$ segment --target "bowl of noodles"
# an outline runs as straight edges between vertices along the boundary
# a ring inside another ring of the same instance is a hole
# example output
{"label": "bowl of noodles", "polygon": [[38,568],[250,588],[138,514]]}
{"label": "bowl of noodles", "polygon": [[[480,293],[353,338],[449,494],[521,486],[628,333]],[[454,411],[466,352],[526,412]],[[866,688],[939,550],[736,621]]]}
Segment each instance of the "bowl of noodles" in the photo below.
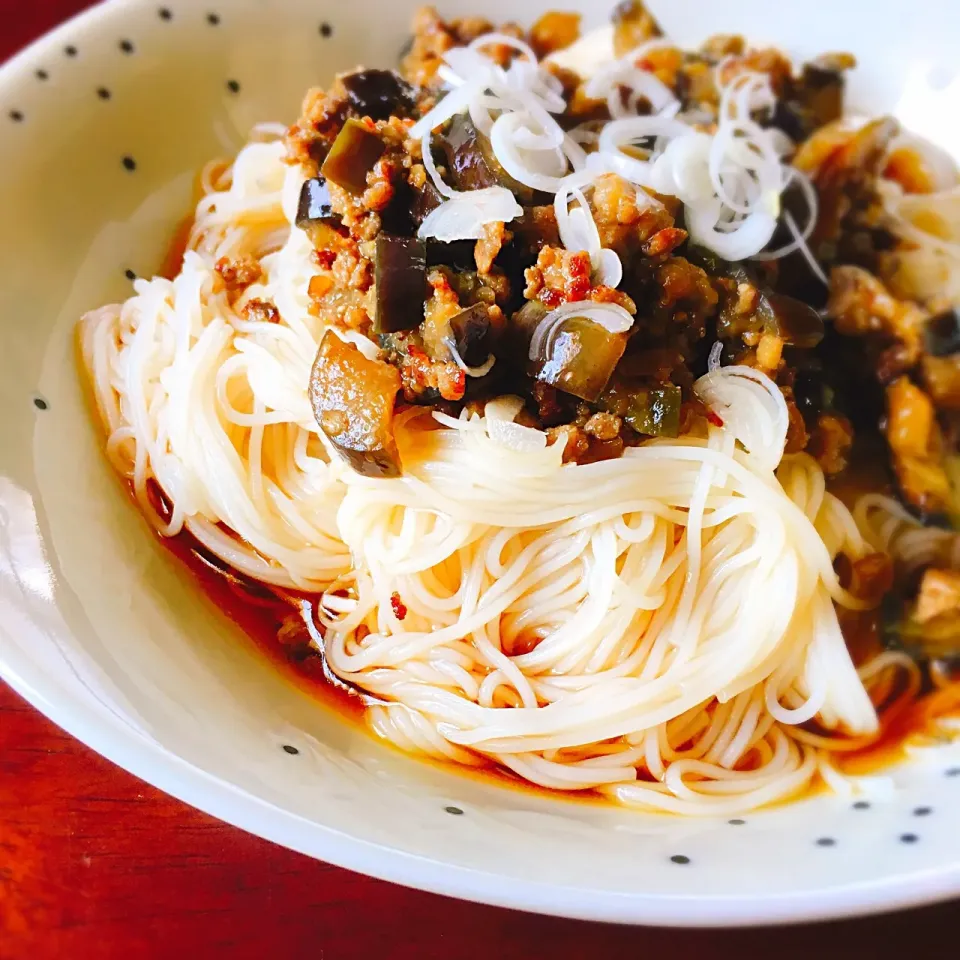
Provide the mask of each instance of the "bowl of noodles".
{"label": "bowl of noodles", "polygon": [[876,911],[960,895],[960,185],[957,132],[942,121],[960,106],[951,42],[960,30],[956,7],[928,0],[891,36],[897,4],[874,4],[872,19],[819,0],[786,11],[746,0],[720,8],[627,2],[611,10],[449,2],[437,10],[379,3],[222,2],[216,10],[115,0],[66,24],[0,69],[4,277],[0,502],[0,674],[44,713],[116,763],[214,816],[303,853],[411,886],[517,908],[601,920],[679,925],[766,923]]}

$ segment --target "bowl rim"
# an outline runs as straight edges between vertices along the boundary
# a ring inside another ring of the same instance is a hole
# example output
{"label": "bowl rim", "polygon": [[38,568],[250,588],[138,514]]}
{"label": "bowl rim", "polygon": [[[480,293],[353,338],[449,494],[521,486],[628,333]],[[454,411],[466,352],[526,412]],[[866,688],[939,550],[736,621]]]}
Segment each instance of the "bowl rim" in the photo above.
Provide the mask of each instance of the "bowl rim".
{"label": "bowl rim", "polygon": [[[302,818],[228,784],[121,725],[113,725],[87,704],[61,697],[55,682],[48,691],[27,679],[9,659],[0,658],[0,677],[30,704],[67,733],[118,766],[177,799],[224,822],[292,850],[371,877],[442,895],[507,908],[561,917],[617,923],[693,928],[775,925],[863,916],[934,903],[960,897],[960,862],[929,869],[900,872],[870,881],[771,895],[664,895],[594,890],[517,879],[424,857],[364,840]],[[105,19],[154,6],[149,0],[103,0],[56,26],[0,64],[0,89],[28,70],[79,29],[84,30]]]}

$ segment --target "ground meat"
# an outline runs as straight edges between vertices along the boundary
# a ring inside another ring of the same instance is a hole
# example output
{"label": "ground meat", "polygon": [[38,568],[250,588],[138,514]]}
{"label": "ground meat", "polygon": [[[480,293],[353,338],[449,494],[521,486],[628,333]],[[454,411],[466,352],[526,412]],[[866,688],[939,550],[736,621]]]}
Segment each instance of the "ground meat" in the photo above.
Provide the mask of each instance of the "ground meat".
{"label": "ground meat", "polygon": [[849,454],[852,447],[854,436],[853,428],[848,418],[835,414],[822,414],[821,413],[806,445],[807,450],[818,462],[825,473],[829,476],[835,476],[847,468]]}
{"label": "ground meat", "polygon": [[429,356],[434,359],[447,361],[451,359],[451,353],[445,341],[450,335],[449,320],[461,311],[459,295],[451,284],[449,272],[437,268],[430,271],[427,276],[430,293],[426,301],[424,311],[424,320],[421,329],[424,346]]}
{"label": "ground meat", "polygon": [[565,463],[577,463],[586,455],[590,447],[590,440],[586,433],[574,424],[567,424],[557,427],[552,427],[546,430],[548,445],[552,445],[563,440],[565,444],[562,460]]}
{"label": "ground meat", "polygon": [[215,269],[222,279],[229,294],[234,294],[244,289],[259,280],[262,272],[259,261],[252,257],[243,255],[235,258],[223,257],[216,262]]}
{"label": "ground meat", "polygon": [[781,364],[784,342],[780,337],[774,334],[765,333],[761,336],[757,345],[756,358],[759,368],[769,373],[775,373]]}
{"label": "ground meat", "polygon": [[898,300],[892,296],[880,280],[864,269],[854,266],[841,266],[833,269],[830,276],[830,293],[827,309],[839,332],[848,336],[882,335],[886,338],[899,341],[908,351],[906,362],[911,366],[920,354],[925,314],[916,304]]}
{"label": "ground meat", "polygon": [[738,56],[731,56],[724,64],[719,79],[721,84],[729,84],[734,77],[742,73],[751,72],[765,74],[769,77],[772,89],[777,96],[781,96],[789,84],[793,72],[791,61],[779,51],[773,48],[749,50]]}
{"label": "ground meat", "polygon": [[321,272],[312,277],[307,290],[311,299],[309,310],[311,314],[320,318],[327,324],[364,331],[368,329],[375,311],[373,282],[374,274],[373,262],[361,252],[361,245],[349,238],[342,238],[336,251],[321,251],[318,259]]}
{"label": "ground meat", "polygon": [[254,298],[248,301],[244,306],[242,312],[245,319],[252,322],[258,322],[279,323],[281,318],[279,311],[273,302],[264,299]]}
{"label": "ground meat", "polygon": [[406,185],[421,176],[413,171],[416,166],[422,168],[420,143],[409,138],[410,121],[395,117],[384,120],[365,122],[384,144],[384,152],[367,175],[367,189],[358,196],[330,181],[327,182],[333,213],[339,216],[343,227],[350,237],[359,242],[372,241],[380,231],[385,221],[396,219],[408,219],[410,202]]}
{"label": "ground meat", "polygon": [[616,303],[631,313],[636,313],[636,305],[626,293],[601,285],[594,287],[591,280],[592,269],[589,255],[584,251],[571,251],[558,247],[544,247],[539,253],[536,265],[527,269],[524,275],[527,284],[523,294],[528,299],[538,299],[549,307],[555,307],[564,302],[575,302],[587,300]]}
{"label": "ground meat", "polygon": [[729,56],[741,56],[747,45],[742,35],[716,34],[707,38],[700,47],[701,54],[714,61],[719,61]]}
{"label": "ground meat", "polygon": [[656,273],[656,281],[659,293],[657,307],[670,316],[673,324],[692,328],[697,339],[702,338],[704,322],[714,311],[718,302],[718,295],[708,275],[699,267],[680,257],[675,257],[658,266]]}
{"label": "ground meat", "polygon": [[600,412],[592,415],[587,421],[583,428],[585,432],[599,440],[607,441],[612,440],[619,436],[622,425],[622,421],[620,417],[604,412]]}
{"label": "ground meat", "polygon": [[330,93],[318,88],[309,89],[304,99],[299,120],[288,129],[285,140],[288,162],[304,165],[308,176],[315,176],[324,157],[339,133],[348,114],[348,104],[345,92],[341,84],[335,83]]}
{"label": "ground meat", "polygon": [[[601,244],[614,250],[623,257],[631,255],[657,235],[674,226],[674,218],[664,206],[652,202],[641,209],[638,205],[636,188],[622,177],[609,173],[596,179],[590,200],[590,204],[601,240]],[[665,249],[671,249],[684,239],[686,235],[682,230],[675,234],[665,234],[659,244]]]}
{"label": "ground meat", "polygon": [[[424,5],[415,12],[413,22],[413,33],[408,51],[401,60],[400,71],[406,79],[418,86],[431,84],[442,61],[443,54],[453,46],[464,45],[484,34],[494,32],[494,25],[487,19],[480,17],[468,17],[445,22],[441,18],[434,7]],[[502,65],[506,65],[516,52],[510,47],[496,44],[484,51]],[[495,31],[519,39],[525,37],[522,28],[515,24],[509,23],[501,26]]]}
{"label": "ground meat", "polygon": [[483,225],[483,236],[475,244],[475,259],[478,271],[482,274],[489,274],[504,242],[505,232],[505,224],[499,221]]}
{"label": "ground meat", "polygon": [[438,399],[457,403],[463,399],[466,387],[466,377],[464,371],[454,362],[432,357],[425,351],[423,338],[417,330],[389,335],[383,338],[385,360],[400,371],[402,392],[405,400],[412,403],[436,402]]}

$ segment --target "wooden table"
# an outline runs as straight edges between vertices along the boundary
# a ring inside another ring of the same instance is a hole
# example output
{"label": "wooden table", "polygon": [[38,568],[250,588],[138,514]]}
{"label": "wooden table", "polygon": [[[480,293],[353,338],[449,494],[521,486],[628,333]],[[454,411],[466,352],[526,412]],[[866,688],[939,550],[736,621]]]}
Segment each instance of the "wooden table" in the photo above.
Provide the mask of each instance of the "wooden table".
{"label": "wooden table", "polygon": [[[316,958],[322,960],[381,957],[513,960],[634,957],[669,952],[673,957],[768,958],[773,960],[946,957],[956,945],[960,905],[951,904],[868,920],[768,930],[684,931],[622,928],[539,917],[449,900],[376,881],[302,857],[220,823],[168,797],[107,762],[63,733],[0,683],[0,959],[13,960],[124,960],[181,958]],[[89,4],[79,0],[0,0],[0,60],[63,18]]]}

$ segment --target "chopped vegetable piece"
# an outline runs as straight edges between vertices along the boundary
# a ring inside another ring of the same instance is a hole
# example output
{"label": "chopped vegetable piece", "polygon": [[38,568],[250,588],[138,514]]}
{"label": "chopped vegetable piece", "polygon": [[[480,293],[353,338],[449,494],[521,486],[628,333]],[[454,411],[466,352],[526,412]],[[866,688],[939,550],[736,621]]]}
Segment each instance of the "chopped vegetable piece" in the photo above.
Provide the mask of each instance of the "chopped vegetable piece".
{"label": "chopped vegetable piece", "polygon": [[581,14],[569,12],[549,11],[541,16],[530,29],[530,43],[537,55],[542,58],[556,51],[568,47],[576,41],[580,34]]}
{"label": "chopped vegetable piece", "polygon": [[622,57],[646,41],[662,35],[662,29],[640,0],[623,0],[614,10],[612,16],[614,27],[614,52],[616,57]]}
{"label": "chopped vegetable piece", "polygon": [[331,329],[323,337],[311,372],[309,394],[315,417],[325,436],[355,471],[365,476],[394,477],[400,474],[400,461],[393,433],[393,418],[396,395],[401,385],[400,373],[396,368],[382,361],[369,359],[355,346],[342,340]]}
{"label": "chopped vegetable piece", "polygon": [[960,307],[953,307],[934,316],[927,321],[925,329],[925,342],[927,350],[936,357],[943,357],[960,353]]}
{"label": "chopped vegetable piece", "polygon": [[327,183],[325,177],[319,176],[305,180],[301,188],[296,219],[296,225],[301,228],[316,221],[325,221],[334,220],[339,222],[339,217],[334,213]]}
{"label": "chopped vegetable piece", "polygon": [[759,309],[769,331],[774,333],[786,343],[803,348],[814,348],[824,337],[824,325],[823,320],[816,310],[799,300],[785,295],[762,290]]}
{"label": "chopped vegetable piece", "polygon": [[375,282],[376,288],[376,313],[374,329],[376,333],[389,333],[416,328],[423,321],[426,290],[426,245],[423,240],[380,233],[376,240]]}
{"label": "chopped vegetable piece", "polygon": [[611,386],[600,399],[600,407],[621,417],[637,433],[649,436],[661,436],[673,438],[679,436],[682,396],[680,386],[666,383],[652,388],[621,381]]}
{"label": "chopped vegetable piece", "polygon": [[367,116],[375,120],[385,120],[392,116],[408,116],[415,106],[415,93],[413,87],[392,70],[369,69],[355,72],[341,77],[341,83],[346,91],[350,105],[360,116]]}
{"label": "chopped vegetable piece", "polygon": [[341,218],[333,212],[329,189],[325,177],[319,176],[305,181],[301,188],[295,224],[306,232],[315,247],[324,248],[331,246],[335,241]]}
{"label": "chopped vegetable piece", "polygon": [[509,338],[513,344],[512,348],[526,357],[532,337],[537,327],[549,311],[545,305],[537,300],[529,300],[513,316],[508,330]]}
{"label": "chopped vegetable piece", "polygon": [[487,305],[478,303],[460,312],[450,319],[449,323],[451,335],[456,349],[464,363],[469,366],[480,366],[486,361],[490,353],[492,329]]}
{"label": "chopped vegetable piece", "polygon": [[384,142],[361,121],[350,118],[344,124],[321,168],[321,174],[327,179],[354,195],[362,195],[366,188],[366,178],[385,150]]}
{"label": "chopped vegetable piece", "polygon": [[906,377],[900,377],[886,389],[888,409],[886,432],[898,481],[904,497],[910,504],[928,514],[941,514],[950,502],[950,487],[945,471],[941,452],[942,442],[933,407],[929,397]]}
{"label": "chopped vegetable piece", "polygon": [[676,438],[679,434],[681,398],[681,392],[678,386],[670,384],[647,391],[645,396],[639,392],[624,419],[638,434]]}
{"label": "chopped vegetable piece", "polygon": [[918,623],[926,623],[947,613],[960,614],[960,571],[930,569],[925,570],[920,584],[914,618]]}
{"label": "chopped vegetable piece", "polygon": [[442,265],[468,270],[474,266],[474,253],[475,241],[471,240],[439,241],[434,239],[427,239],[426,255],[428,267]]}
{"label": "chopped vegetable piece", "polygon": [[942,410],[960,410],[960,352],[947,356],[923,356],[921,366],[925,387],[935,405]]}
{"label": "chopped vegetable piece", "polygon": [[510,176],[498,161],[488,138],[477,130],[470,118],[465,115],[459,115],[453,119],[444,141],[451,176],[457,189],[467,191],[502,185],[514,193],[520,203],[531,203],[534,196],[534,190]]}
{"label": "chopped vegetable piece", "polygon": [[607,384],[626,347],[626,337],[621,334],[612,334],[601,325],[583,317],[571,316],[561,321],[547,339],[543,365],[538,375],[539,379],[586,401],[597,401]]}

